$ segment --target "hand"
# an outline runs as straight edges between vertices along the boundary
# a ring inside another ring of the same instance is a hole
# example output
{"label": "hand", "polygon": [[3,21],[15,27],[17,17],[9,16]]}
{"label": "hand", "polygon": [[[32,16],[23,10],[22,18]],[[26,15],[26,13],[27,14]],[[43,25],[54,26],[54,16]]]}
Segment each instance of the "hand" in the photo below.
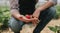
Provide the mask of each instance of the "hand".
{"label": "hand", "polygon": [[38,9],[36,9],[32,16],[32,18],[33,18],[35,19],[31,22],[35,25],[39,22],[39,19],[38,19],[40,15],[40,12],[42,12]]}
{"label": "hand", "polygon": [[31,22],[32,19],[25,18],[27,17],[22,15],[21,15],[19,19],[24,22],[28,23]]}
{"label": "hand", "polygon": [[33,25],[35,25],[39,22],[38,18],[35,17],[31,19],[34,19],[32,21]]}
{"label": "hand", "polygon": [[27,15],[29,14],[25,15],[26,18],[31,19],[31,16],[33,15]]}

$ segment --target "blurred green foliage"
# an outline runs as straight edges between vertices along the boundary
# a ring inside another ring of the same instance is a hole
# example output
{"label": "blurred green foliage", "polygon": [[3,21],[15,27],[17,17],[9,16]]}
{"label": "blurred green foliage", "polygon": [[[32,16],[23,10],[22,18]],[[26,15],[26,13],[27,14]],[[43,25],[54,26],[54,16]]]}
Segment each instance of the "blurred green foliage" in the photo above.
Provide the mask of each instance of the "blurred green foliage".
{"label": "blurred green foliage", "polygon": [[5,6],[0,6],[0,23],[4,24],[0,27],[0,29],[6,27],[8,27],[7,23],[8,25],[8,21],[10,17],[9,7]]}
{"label": "blurred green foliage", "polygon": [[49,29],[55,33],[60,33],[60,26],[56,26],[52,27],[53,26],[48,26]]}
{"label": "blurred green foliage", "polygon": [[59,19],[60,17],[60,5],[57,5],[56,8],[56,14],[54,18],[55,19]]}

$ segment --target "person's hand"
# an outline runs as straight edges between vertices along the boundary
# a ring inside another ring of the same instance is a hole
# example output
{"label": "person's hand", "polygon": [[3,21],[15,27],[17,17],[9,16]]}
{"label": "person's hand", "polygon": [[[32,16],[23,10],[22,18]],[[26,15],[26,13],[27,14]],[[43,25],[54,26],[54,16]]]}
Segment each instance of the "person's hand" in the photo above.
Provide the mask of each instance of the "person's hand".
{"label": "person's hand", "polygon": [[21,15],[19,19],[24,22],[28,23],[31,22],[32,19],[25,18],[27,17],[22,15]]}
{"label": "person's hand", "polygon": [[35,17],[31,18],[34,19],[32,21],[33,25],[36,25],[39,21],[39,19]]}
{"label": "person's hand", "polygon": [[31,22],[35,25],[39,22],[39,19],[38,19],[40,15],[40,12],[42,12],[38,9],[37,8],[33,14],[32,13],[32,18],[35,19]]}

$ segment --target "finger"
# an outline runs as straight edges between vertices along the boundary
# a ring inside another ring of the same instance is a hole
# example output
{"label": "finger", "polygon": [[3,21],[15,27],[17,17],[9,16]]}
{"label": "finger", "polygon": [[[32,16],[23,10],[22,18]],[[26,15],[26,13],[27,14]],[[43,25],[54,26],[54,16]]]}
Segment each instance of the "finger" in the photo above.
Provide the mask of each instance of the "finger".
{"label": "finger", "polygon": [[34,21],[33,23],[34,27],[36,24]]}
{"label": "finger", "polygon": [[37,21],[32,21],[32,24],[35,25],[37,24]]}
{"label": "finger", "polygon": [[36,25],[38,22],[38,20],[33,21],[35,22]]}

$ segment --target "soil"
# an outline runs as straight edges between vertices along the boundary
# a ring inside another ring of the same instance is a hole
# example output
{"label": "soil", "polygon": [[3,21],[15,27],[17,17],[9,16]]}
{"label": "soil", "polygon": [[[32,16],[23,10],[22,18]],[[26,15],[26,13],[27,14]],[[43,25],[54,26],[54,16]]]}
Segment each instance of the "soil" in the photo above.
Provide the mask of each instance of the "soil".
{"label": "soil", "polygon": [[[51,20],[47,25],[41,32],[42,33],[55,33],[53,31],[49,30],[48,26],[55,26],[60,24],[60,19],[56,20]],[[28,25],[27,24],[23,26],[23,29],[19,32],[24,33],[32,33],[35,27],[36,26]],[[0,33],[13,33],[11,29],[10,28],[1,32]],[[27,26],[27,27],[26,28],[26,26]]]}

